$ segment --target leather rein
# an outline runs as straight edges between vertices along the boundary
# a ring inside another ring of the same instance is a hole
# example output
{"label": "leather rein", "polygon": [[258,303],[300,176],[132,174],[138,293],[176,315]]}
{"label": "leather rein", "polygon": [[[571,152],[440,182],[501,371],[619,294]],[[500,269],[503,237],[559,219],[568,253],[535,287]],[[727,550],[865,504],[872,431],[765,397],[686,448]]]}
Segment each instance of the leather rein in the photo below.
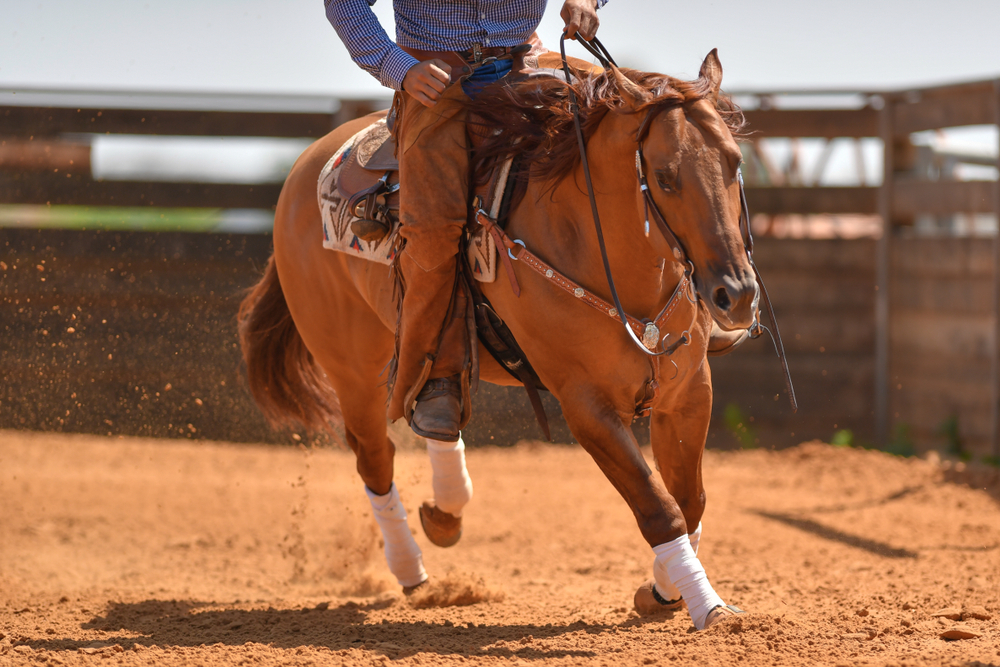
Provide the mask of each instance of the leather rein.
{"label": "leather rein", "polygon": [[[643,142],[659,109],[654,107],[648,111],[637,133],[636,172],[644,202],[645,232],[648,237],[651,217],[671,247],[675,260],[685,267],[683,276],[670,298],[655,320],[640,320],[625,313],[620,301],[612,274],[595,197],[576,96],[571,84],[572,77],[566,56],[564,34],[559,41],[563,70],[568,86],[570,102],[588,194],[603,264],[613,304],[583,288],[556,270],[526,248],[520,239],[511,239],[497,223],[495,215],[489,216],[480,205],[476,207],[476,219],[506,252],[501,251],[501,258],[515,294],[521,293],[510,260],[520,261],[559,287],[612,318],[620,321],[635,346],[650,357],[670,356],[680,347],[690,342],[690,330],[697,317],[697,308],[690,325],[677,340],[668,345],[663,344],[671,334],[659,335],[684,298],[697,305],[700,298],[694,285],[694,267],[679,237],[673,232],[652,196],[643,168]],[[771,303],[759,272],[752,258],[753,243],[742,173],[738,171],[741,209],[740,228],[745,250],[755,276],[773,331],[759,322],[759,308],[748,331],[749,337],[756,339],[765,331],[770,335],[781,363],[793,413],[797,410],[797,403],[780,334]],[[599,60],[605,68],[617,64],[596,37],[589,42],[580,40],[580,44]]]}
{"label": "leather rein", "polygon": [[[770,336],[781,363],[792,411],[796,412],[798,406],[778,326],[770,299],[760,273],[753,260],[753,242],[742,172],[737,170],[741,207],[740,220],[740,231],[749,263],[753,269],[763,302],[774,331],[761,324],[758,310],[748,331],[750,337],[756,339],[766,330]],[[652,196],[643,168],[643,142],[654,118],[659,109],[655,108],[648,111],[637,133],[636,171],[644,201],[645,217],[645,232],[648,237],[650,211],[655,222],[672,248],[675,259],[685,267],[684,279],[693,284],[694,266],[678,236],[673,232]],[[604,267],[610,290],[618,311],[622,312],[609,263],[591,178],[577,100],[571,81],[571,74],[565,52],[565,32],[560,39],[560,49],[563,71],[566,79],[586,184]],[[600,61],[604,69],[617,64],[602,43],[595,37],[591,40],[577,40],[584,48]],[[667,348],[660,352],[654,352],[635,336],[631,328],[626,325],[626,330],[639,349],[651,356],[659,356],[672,353],[675,349]],[[700,297],[695,289],[695,298]]]}

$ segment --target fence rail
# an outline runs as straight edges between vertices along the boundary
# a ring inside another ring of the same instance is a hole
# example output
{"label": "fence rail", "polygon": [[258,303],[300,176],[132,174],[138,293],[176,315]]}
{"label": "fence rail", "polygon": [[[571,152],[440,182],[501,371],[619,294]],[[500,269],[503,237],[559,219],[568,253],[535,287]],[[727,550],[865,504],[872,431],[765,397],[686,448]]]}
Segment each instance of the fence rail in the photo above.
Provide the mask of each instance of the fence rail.
{"label": "fence rail", "polygon": [[320,138],[339,124],[383,107],[382,100],[330,100],[329,106],[338,110],[328,113],[309,111],[209,111],[205,110],[47,107],[41,106],[0,106],[0,204],[110,206],[133,207],[137,206],[274,209],[281,186],[269,183],[251,184],[159,182],[94,179],[92,175],[90,138],[102,134],[163,136],[313,138]]}

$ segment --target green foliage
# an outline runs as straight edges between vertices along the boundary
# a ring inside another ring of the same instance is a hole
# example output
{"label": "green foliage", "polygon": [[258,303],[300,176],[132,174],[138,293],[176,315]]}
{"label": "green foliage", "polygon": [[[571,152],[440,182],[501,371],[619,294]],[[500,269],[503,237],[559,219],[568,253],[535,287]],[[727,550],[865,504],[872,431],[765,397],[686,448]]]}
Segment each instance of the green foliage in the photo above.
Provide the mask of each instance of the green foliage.
{"label": "green foliage", "polygon": [[899,423],[895,425],[893,439],[884,447],[884,451],[898,456],[909,457],[914,456],[916,452],[911,435],[911,428],[909,424],[903,423]]}
{"label": "green foliage", "polygon": [[966,449],[964,440],[960,435],[958,416],[954,414],[943,421],[938,427],[937,433],[945,438],[946,444],[946,451],[950,454],[956,456],[961,460],[968,461],[971,459],[971,455]]}
{"label": "green foliage", "polygon": [[830,441],[832,445],[840,447],[850,447],[854,445],[854,435],[852,431],[848,429],[842,429],[835,432]]}
{"label": "green foliage", "polygon": [[134,207],[42,206],[0,205],[0,227],[12,227],[80,229],[211,232],[223,222],[223,211],[219,209]]}
{"label": "green foliage", "polygon": [[1000,467],[1000,457],[991,455],[983,456],[982,462],[986,464],[995,467]]}
{"label": "green foliage", "polygon": [[739,442],[743,449],[752,449],[757,447],[758,440],[756,436],[756,431],[749,425],[750,420],[736,404],[730,403],[725,407],[723,416],[725,425]]}

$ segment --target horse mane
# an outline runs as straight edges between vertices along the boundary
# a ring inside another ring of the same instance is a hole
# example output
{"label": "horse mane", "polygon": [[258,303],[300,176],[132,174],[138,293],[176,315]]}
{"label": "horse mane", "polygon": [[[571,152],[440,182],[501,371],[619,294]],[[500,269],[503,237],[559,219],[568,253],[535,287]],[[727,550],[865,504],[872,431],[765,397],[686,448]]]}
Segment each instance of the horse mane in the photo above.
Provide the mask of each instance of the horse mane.
{"label": "horse mane", "polygon": [[[591,136],[608,113],[626,109],[613,73],[608,69],[597,74],[575,69],[573,83],[567,84],[562,78],[541,76],[501,81],[486,88],[468,103],[470,131],[484,138],[473,150],[474,179],[478,184],[487,181],[493,165],[513,155],[520,157],[521,167],[517,173],[518,189],[515,198],[524,192],[528,180],[537,180],[554,185],[571,173],[580,159],[569,95],[570,85],[576,94],[584,138]],[[703,78],[687,81],[660,74],[620,68],[619,72],[650,94],[648,99],[636,112],[665,110],[710,97],[712,90],[711,82]],[[741,109],[727,96],[720,93],[716,109],[734,136],[743,136],[745,122]],[[492,128],[503,128],[503,133],[495,134]]]}

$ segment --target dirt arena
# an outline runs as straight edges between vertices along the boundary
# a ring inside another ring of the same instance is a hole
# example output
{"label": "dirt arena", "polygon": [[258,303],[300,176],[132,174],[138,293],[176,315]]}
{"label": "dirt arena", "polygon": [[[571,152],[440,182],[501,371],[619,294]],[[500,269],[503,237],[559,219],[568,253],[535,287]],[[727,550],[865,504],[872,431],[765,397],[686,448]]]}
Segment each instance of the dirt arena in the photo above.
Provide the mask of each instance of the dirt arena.
{"label": "dirt arena", "polygon": [[[580,448],[523,443],[513,449],[485,448],[467,454],[476,496],[466,510],[465,535],[456,547],[438,550],[417,534],[434,586],[406,600],[384,566],[377,531],[350,454],[337,450],[0,432],[0,664],[404,665],[456,664],[609,665],[1000,665],[1000,508],[996,472],[971,477],[937,462],[808,443],[786,451],[709,452],[705,464],[709,503],[700,555],[720,594],[750,613],[697,634],[685,612],[655,620],[639,619],[630,607],[633,590],[651,574],[652,557],[624,503]],[[415,508],[431,489],[425,452],[412,448],[399,452],[396,477],[414,529],[420,531]],[[969,638],[944,640],[946,630]]]}

